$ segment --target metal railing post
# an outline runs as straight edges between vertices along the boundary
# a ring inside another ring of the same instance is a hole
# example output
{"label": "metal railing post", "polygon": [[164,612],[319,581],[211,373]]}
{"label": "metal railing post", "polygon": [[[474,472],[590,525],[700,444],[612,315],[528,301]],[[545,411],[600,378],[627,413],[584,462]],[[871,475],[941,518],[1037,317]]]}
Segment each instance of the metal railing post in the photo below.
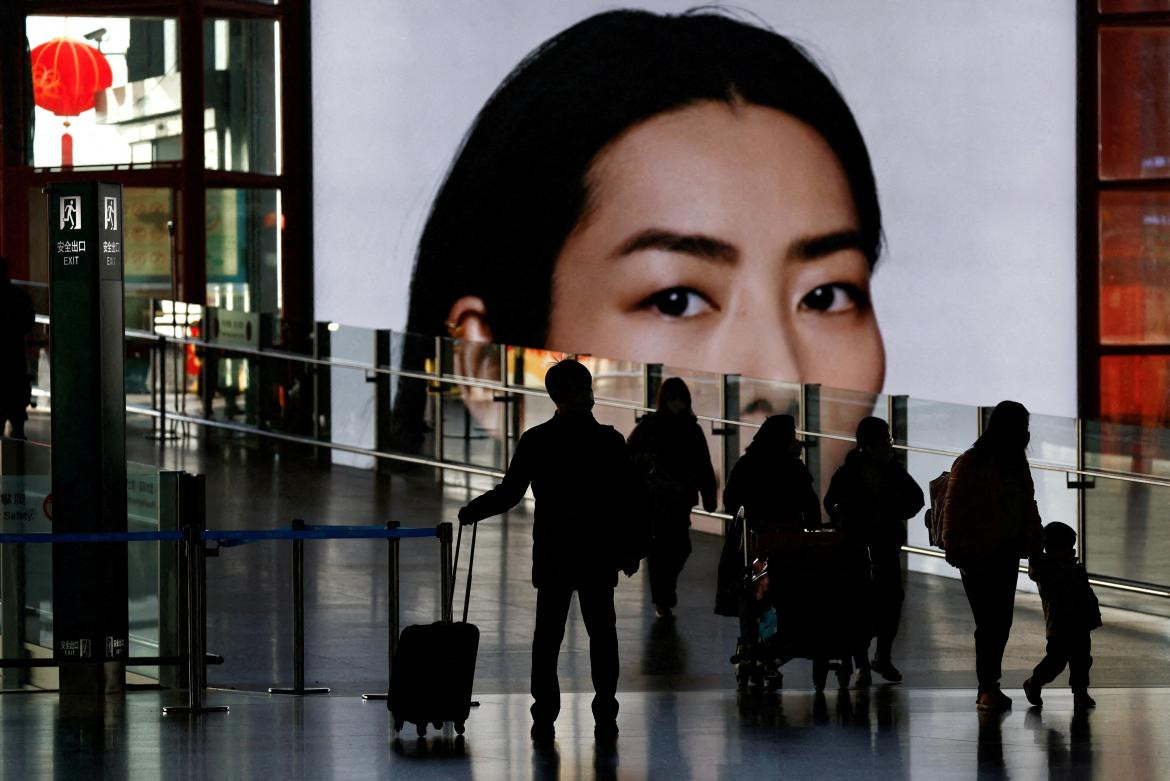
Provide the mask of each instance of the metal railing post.
{"label": "metal railing post", "polygon": [[[740,374],[726,374],[721,377],[722,414],[724,421],[720,429],[722,439],[720,471],[721,481],[725,486],[729,474],[739,456],[741,441],[741,427],[733,423],[740,420],[741,407]],[[728,526],[725,522],[725,534]]]}
{"label": "metal railing post", "polygon": [[[1076,482],[1077,516],[1077,551],[1081,564],[1087,567],[1087,508],[1085,489],[1095,484],[1079,476]],[[1084,423],[1082,418],[1078,417],[1075,420],[1076,452],[1076,464],[1078,470],[1085,470],[1085,443]]]}
{"label": "metal railing post", "polygon": [[[392,375],[377,370],[374,375],[375,397],[374,409],[375,427],[375,449],[382,451],[391,451],[393,410],[392,403]],[[392,348],[392,331],[384,329],[375,330],[374,365],[376,369],[383,366],[390,367],[393,361]],[[379,472],[389,472],[388,463],[378,459],[375,464],[375,469]]]}
{"label": "metal railing post", "polygon": [[[293,695],[324,694],[331,692],[328,687],[305,687],[305,649],[304,588],[304,539],[294,538],[292,542],[292,584],[293,588],[292,603],[293,619],[292,623],[293,645],[293,687],[269,687],[267,691],[271,694],[289,694]],[[294,519],[291,524],[293,531],[305,531],[305,522],[301,519]]]}
{"label": "metal railing post", "polygon": [[507,349],[506,345],[500,345],[498,352],[499,370],[501,385],[503,389],[502,394],[503,401],[500,407],[501,468],[506,470],[510,459],[511,444],[510,439],[510,415],[512,397],[507,390],[508,385],[507,368]]}
{"label": "metal railing post", "polygon": [[643,373],[644,379],[644,385],[643,406],[647,408],[654,408],[656,405],[658,392],[663,380],[663,364],[651,363],[644,365]]}
{"label": "metal railing post", "polygon": [[[187,647],[187,633],[185,607],[187,578],[185,568],[184,542],[160,542],[158,571],[159,581],[159,656],[181,656]],[[179,495],[183,473],[175,470],[159,470],[159,531],[183,530]],[[166,688],[179,689],[186,688],[187,682],[184,666],[159,667],[159,684]]]}
{"label": "metal railing post", "polygon": [[[434,366],[435,386],[436,390],[433,428],[434,434],[434,448],[435,460],[442,462],[443,460],[445,430],[444,421],[444,402],[443,398],[444,386],[442,381],[443,375],[443,344],[441,336],[435,336],[434,341]],[[441,483],[442,474],[441,470],[435,474],[437,478]]]}
{"label": "metal railing post", "polygon": [[[905,445],[909,442],[908,422],[908,416],[909,396],[903,395],[889,395],[887,399],[887,421],[893,443]],[[894,449],[894,460],[904,468],[908,465],[908,451],[900,449]]]}
{"label": "metal railing post", "polygon": [[[820,432],[820,384],[802,384],[800,394],[799,414],[797,424],[799,430],[816,434]],[[811,440],[806,434],[804,441],[803,456],[807,467],[812,476],[814,488],[820,496],[824,492],[820,490],[822,482],[820,468],[822,464],[817,446],[820,440],[815,438]]]}
{"label": "metal railing post", "polygon": [[328,445],[331,438],[331,366],[321,364],[320,361],[327,361],[331,356],[331,342],[329,324],[325,322],[317,322],[314,327],[313,342],[313,359],[318,362],[313,364],[312,375],[312,439],[319,442],[324,441],[327,445],[316,447],[314,455],[319,463],[329,463],[333,455]]}

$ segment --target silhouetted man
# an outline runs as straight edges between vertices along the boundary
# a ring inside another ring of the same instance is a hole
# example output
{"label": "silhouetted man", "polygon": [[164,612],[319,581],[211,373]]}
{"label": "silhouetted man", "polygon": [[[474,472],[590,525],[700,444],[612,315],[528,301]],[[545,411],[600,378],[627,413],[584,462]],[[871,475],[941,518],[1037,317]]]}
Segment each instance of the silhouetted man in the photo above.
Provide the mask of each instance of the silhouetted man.
{"label": "silhouetted man", "polygon": [[25,338],[35,323],[35,314],[31,301],[26,292],[11,283],[7,259],[0,256],[0,436],[3,432],[6,421],[11,423],[11,437],[25,439],[24,425],[31,393],[27,366]]}
{"label": "silhouetted man", "polygon": [[523,433],[502,483],[459,510],[460,522],[469,524],[506,511],[521,502],[530,483],[535,497],[532,582],[537,589],[536,623],[533,641],[531,683],[533,724],[531,734],[536,742],[547,743],[555,737],[554,722],[561,706],[557,662],[573,591],[577,592],[581,612],[590,640],[590,663],[595,695],[592,705],[596,737],[609,740],[617,736],[617,682],[619,669],[614,594],[619,569],[632,577],[649,544],[644,501],[621,435],[612,427],[599,424],[593,416],[592,376],[578,361],[564,360],[548,369],[545,386],[557,409],[554,418]]}

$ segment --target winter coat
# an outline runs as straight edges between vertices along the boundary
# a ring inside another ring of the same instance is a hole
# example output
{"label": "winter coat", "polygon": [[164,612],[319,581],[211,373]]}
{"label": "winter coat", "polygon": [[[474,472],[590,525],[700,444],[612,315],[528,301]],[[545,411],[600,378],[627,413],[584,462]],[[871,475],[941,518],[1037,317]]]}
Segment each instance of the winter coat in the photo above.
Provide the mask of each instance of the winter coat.
{"label": "winter coat", "polygon": [[951,470],[945,499],[942,538],[948,561],[958,566],[1012,558],[1018,559],[1033,556],[1039,552],[1042,538],[1042,525],[1035,499],[1034,484],[1026,461],[1023,457],[1002,465],[989,450],[971,448],[956,460]]}
{"label": "winter coat", "polygon": [[605,583],[616,585],[618,571],[637,562],[648,553],[649,531],[644,484],[638,479],[627,454],[625,440],[613,427],[598,423],[591,414],[567,416],[557,413],[553,418],[526,431],[519,440],[503,480],[495,488],[469,502],[465,511],[470,520],[480,520],[504,512],[520,502],[531,484],[535,501],[533,529],[533,560],[532,581],[535,586],[564,585],[575,587]]}
{"label": "winter coat", "polygon": [[716,506],[716,480],[705,435],[694,417],[674,414],[661,410],[649,414],[640,421],[629,437],[628,452],[636,470],[647,483],[652,512],[657,519],[678,520],[688,526],[690,511],[699,495],[705,509],[712,512]]}
{"label": "winter coat", "polygon": [[1044,611],[1047,637],[1074,635],[1087,632],[1100,627],[1102,623],[1098,600],[1089,583],[1085,567],[1076,561],[1073,551],[1055,557],[1044,553],[1034,557],[1029,568],[1029,576],[1038,584]]}
{"label": "winter coat", "polygon": [[734,516],[742,506],[750,528],[760,527],[819,528],[821,524],[819,499],[812,486],[812,477],[806,465],[798,457],[763,451],[754,453],[750,448],[736,463],[727,480],[723,495],[726,511]]}
{"label": "winter coat", "polygon": [[856,449],[848,454],[844,463],[834,474],[824,500],[824,505],[834,525],[838,526],[848,537],[866,545],[899,548],[906,543],[907,535],[905,521],[917,514],[924,504],[924,496],[920,487],[898,462]]}

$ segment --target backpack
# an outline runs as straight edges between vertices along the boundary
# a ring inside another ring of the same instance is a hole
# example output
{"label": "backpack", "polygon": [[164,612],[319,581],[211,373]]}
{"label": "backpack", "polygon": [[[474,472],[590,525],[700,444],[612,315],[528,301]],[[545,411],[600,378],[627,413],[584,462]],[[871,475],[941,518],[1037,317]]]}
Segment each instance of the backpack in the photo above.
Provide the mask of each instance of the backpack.
{"label": "backpack", "polygon": [[945,471],[929,482],[929,490],[930,506],[925,512],[924,522],[928,532],[929,544],[943,550],[942,531],[944,523],[944,509],[950,472]]}

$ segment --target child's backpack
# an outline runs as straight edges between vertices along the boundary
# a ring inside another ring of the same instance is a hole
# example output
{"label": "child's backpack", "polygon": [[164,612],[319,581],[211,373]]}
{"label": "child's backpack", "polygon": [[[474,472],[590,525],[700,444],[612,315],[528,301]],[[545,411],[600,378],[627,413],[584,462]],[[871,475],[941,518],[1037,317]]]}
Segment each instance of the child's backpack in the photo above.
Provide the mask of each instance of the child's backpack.
{"label": "child's backpack", "polygon": [[950,472],[944,471],[929,483],[930,506],[926,511],[924,521],[928,532],[929,544],[940,549],[944,549],[942,538],[942,531],[944,523],[944,509]]}

